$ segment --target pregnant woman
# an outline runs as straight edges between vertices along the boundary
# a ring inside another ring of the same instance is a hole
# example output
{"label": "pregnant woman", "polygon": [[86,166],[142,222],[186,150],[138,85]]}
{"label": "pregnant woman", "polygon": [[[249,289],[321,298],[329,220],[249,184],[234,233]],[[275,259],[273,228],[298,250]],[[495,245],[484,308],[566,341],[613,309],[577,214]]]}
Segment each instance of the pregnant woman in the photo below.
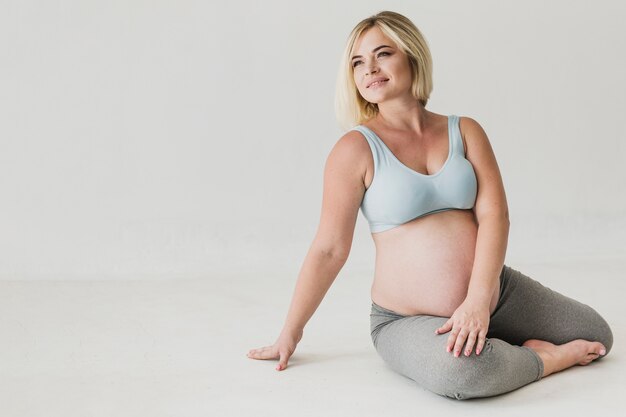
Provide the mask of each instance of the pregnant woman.
{"label": "pregnant woman", "polygon": [[303,329],[348,258],[359,207],[368,222],[376,250],[375,272],[371,293],[371,336],[375,350],[390,368],[436,394],[458,399],[492,396],[508,392],[575,365],[586,365],[607,355],[613,344],[613,334],[607,322],[591,307],[548,288],[504,263],[509,230],[508,208],[502,179],[490,142],[480,124],[470,117],[437,114],[425,109],[432,87],[432,59],[427,43],[418,28],[402,14],[385,11],[360,21],[350,34],[343,57],[337,88],[336,110],[339,118],[350,129],[335,144],[325,164],[321,220],[316,235],[303,264],[283,329],[273,345],[248,351],[250,359],[278,359],[277,370],[284,370],[303,334]]}

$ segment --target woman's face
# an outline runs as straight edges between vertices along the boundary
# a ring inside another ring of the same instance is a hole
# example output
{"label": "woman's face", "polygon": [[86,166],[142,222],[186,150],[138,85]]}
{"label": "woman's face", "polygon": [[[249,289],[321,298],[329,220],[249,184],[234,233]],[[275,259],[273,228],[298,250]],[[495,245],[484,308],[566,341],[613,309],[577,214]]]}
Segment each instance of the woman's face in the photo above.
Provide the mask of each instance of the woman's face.
{"label": "woman's face", "polygon": [[[397,48],[394,42],[381,31],[378,27],[374,26],[362,34],[355,44],[351,63],[353,70],[353,76],[355,84],[362,97],[370,103],[380,103],[387,100],[405,95],[411,95],[411,89],[412,79],[411,70],[407,55]],[[371,85],[373,81],[380,79],[387,80]]]}

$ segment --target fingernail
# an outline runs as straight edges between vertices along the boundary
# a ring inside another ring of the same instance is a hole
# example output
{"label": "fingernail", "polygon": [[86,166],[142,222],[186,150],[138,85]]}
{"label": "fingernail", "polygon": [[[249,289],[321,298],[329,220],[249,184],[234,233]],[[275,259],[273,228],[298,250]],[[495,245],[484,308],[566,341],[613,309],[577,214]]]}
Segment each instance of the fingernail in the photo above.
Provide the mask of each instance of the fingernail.
{"label": "fingernail", "polygon": [[457,357],[459,357],[460,353],[458,350],[456,351],[455,351],[454,355]]}
{"label": "fingernail", "polygon": [[600,351],[600,355],[604,355],[606,354],[606,350],[605,349],[601,349]]}

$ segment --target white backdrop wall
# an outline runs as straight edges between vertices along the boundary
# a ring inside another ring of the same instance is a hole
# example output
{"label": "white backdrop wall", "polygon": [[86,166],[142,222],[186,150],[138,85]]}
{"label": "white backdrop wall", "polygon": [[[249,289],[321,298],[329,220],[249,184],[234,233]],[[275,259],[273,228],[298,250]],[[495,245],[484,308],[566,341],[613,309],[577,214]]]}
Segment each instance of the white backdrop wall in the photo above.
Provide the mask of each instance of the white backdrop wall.
{"label": "white backdrop wall", "polygon": [[[413,20],[428,40],[434,60],[434,89],[427,107],[433,112],[473,117],[484,127],[492,143],[504,179],[512,223],[507,257],[531,259],[576,253],[587,256],[622,256],[626,226],[626,154],[624,121],[626,117],[626,3],[619,1],[368,1],[134,1],[4,1],[0,2],[0,142],[0,279],[63,279],[172,278],[252,271],[267,275],[276,269],[299,270],[320,218],[324,159],[342,133],[333,116],[333,95],[338,62],[348,33],[359,20],[384,9],[398,11]],[[366,221],[360,213],[349,267],[372,268],[373,248]]]}

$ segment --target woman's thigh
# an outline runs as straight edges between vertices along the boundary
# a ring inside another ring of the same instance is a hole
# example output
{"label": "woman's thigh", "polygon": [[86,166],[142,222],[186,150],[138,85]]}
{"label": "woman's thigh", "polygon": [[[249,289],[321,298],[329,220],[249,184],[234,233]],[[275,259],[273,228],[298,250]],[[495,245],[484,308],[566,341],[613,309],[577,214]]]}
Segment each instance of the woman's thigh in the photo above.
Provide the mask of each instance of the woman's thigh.
{"label": "woman's thigh", "polygon": [[582,339],[602,342],[606,348],[608,353],[613,343],[613,337],[612,332],[608,324],[600,314],[590,306],[559,293],[545,286],[517,270],[505,265],[502,288],[498,306],[491,316],[488,337],[495,337],[505,340],[511,344],[520,345],[528,339],[538,339],[557,344],[562,344],[577,339]]}
{"label": "woman's thigh", "polygon": [[424,315],[412,316],[401,316],[373,304],[371,318],[372,339],[378,353],[391,369],[413,380],[423,387],[440,395],[458,399],[493,396],[516,389],[541,378],[543,371],[543,364],[537,354],[527,347],[514,346],[498,338],[488,338],[481,354],[477,356],[474,351],[469,357],[463,355],[456,357],[451,353],[446,351],[447,334],[436,335],[434,331],[446,322],[448,318]]}

